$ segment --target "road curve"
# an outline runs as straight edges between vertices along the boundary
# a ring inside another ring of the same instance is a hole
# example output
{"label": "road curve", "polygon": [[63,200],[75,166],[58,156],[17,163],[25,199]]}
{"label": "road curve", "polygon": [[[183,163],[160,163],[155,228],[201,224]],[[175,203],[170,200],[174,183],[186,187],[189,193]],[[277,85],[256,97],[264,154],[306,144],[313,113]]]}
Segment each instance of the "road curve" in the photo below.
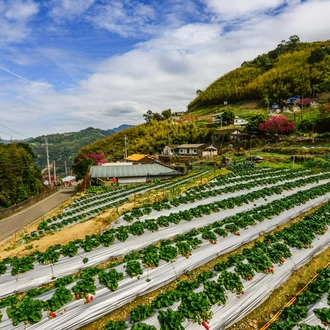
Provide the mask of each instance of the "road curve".
{"label": "road curve", "polygon": [[26,225],[43,216],[54,209],[60,205],[64,202],[71,198],[74,192],[74,188],[66,188],[62,189],[41,201],[26,209],[22,211],[7,218],[0,220],[0,242],[8,237],[17,231],[25,227]]}

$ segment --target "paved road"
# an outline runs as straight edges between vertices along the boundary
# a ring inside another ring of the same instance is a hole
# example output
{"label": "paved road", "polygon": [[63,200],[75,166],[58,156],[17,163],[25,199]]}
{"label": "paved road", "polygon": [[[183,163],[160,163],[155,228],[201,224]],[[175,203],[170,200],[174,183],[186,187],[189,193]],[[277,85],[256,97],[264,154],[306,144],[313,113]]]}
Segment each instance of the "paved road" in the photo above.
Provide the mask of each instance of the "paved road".
{"label": "paved road", "polygon": [[0,242],[14,233],[20,229],[25,227],[26,223],[30,223],[39,218],[43,216],[57,207],[70,198],[73,194],[75,188],[66,188],[59,191],[43,200],[32,206],[24,210],[17,214],[11,216],[7,218],[0,220]]}

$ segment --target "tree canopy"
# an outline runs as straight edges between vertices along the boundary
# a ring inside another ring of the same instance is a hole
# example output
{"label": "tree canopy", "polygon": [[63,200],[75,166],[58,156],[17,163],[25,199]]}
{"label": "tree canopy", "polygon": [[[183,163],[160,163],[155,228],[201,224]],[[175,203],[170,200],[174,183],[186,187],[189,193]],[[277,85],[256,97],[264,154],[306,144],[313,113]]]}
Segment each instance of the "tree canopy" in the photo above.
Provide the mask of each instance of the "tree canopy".
{"label": "tree canopy", "polygon": [[0,152],[1,156],[0,163],[0,208],[6,208],[38,194],[43,188],[43,181],[41,173],[34,162],[34,155],[29,145],[21,143],[14,143],[12,144],[0,144]]}

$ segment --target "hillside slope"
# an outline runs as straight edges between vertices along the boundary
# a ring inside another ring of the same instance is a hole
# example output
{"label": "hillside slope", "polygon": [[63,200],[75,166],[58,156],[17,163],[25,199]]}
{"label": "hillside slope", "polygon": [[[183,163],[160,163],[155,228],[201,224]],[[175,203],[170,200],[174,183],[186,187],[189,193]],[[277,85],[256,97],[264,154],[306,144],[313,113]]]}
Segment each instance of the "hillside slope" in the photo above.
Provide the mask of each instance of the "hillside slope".
{"label": "hillside slope", "polygon": [[73,160],[78,151],[85,146],[90,144],[97,140],[102,139],[114,134],[114,131],[110,130],[105,130],[89,127],[89,128],[76,132],[72,132],[60,134],[53,134],[40,136],[36,138],[31,139],[27,142],[30,146],[37,159],[37,165],[41,170],[47,167],[47,161],[45,141],[47,140],[49,145],[48,149],[50,162],[52,164],[55,160],[57,167],[57,173],[65,173],[65,164],[68,170],[73,163]]}
{"label": "hillside slope", "polygon": [[212,83],[203,91],[197,91],[197,97],[187,106],[190,112],[195,110],[200,107],[216,104],[220,105],[227,101],[231,103],[244,100],[252,100],[257,99],[264,102],[276,102],[280,104],[284,102],[291,96],[296,95],[302,95],[305,97],[314,97],[319,93],[325,92],[330,90],[330,40],[322,42],[302,43],[297,36],[293,36],[287,41],[283,41],[275,49],[248,62],[244,62],[240,67],[227,73]]}

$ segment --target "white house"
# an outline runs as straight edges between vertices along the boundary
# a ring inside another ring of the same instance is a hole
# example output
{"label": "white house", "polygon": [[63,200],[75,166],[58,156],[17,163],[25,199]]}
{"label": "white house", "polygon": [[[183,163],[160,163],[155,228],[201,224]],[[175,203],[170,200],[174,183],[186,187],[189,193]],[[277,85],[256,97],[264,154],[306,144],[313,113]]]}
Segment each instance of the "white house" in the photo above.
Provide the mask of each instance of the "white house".
{"label": "white house", "polygon": [[248,124],[248,121],[244,119],[240,118],[237,116],[235,116],[234,123],[233,125],[236,126],[244,126]]}
{"label": "white house", "polygon": [[215,156],[218,154],[218,149],[211,144],[184,144],[177,146],[174,150],[175,154],[183,156],[196,156],[200,157]]}

